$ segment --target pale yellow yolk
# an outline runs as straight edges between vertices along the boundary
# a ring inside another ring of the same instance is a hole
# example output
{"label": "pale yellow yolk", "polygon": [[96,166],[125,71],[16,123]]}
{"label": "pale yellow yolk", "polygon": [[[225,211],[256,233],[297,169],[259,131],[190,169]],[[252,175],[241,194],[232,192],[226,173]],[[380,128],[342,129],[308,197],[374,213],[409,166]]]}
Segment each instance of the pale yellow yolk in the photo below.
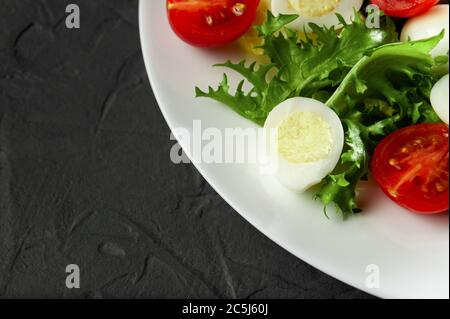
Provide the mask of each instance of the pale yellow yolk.
{"label": "pale yellow yolk", "polygon": [[325,15],[334,11],[339,5],[342,0],[319,0],[321,1],[315,0],[289,0],[289,5],[301,15],[299,16],[314,17],[319,17]]}
{"label": "pale yellow yolk", "polygon": [[291,115],[281,123],[278,129],[278,150],[281,157],[291,163],[299,164],[300,163],[306,163],[318,161],[326,158],[329,154],[331,150],[333,141],[330,125],[317,113],[309,112],[298,112]]}
{"label": "pale yellow yolk", "polygon": [[[267,63],[271,62],[267,60],[263,55],[264,51],[260,48],[255,47],[262,45],[263,41],[258,35],[258,31],[252,27],[237,41],[243,47],[245,51],[259,58],[261,63]],[[262,25],[266,20],[267,12],[270,7],[270,0],[261,0],[257,10],[255,21],[254,20],[254,25]]]}

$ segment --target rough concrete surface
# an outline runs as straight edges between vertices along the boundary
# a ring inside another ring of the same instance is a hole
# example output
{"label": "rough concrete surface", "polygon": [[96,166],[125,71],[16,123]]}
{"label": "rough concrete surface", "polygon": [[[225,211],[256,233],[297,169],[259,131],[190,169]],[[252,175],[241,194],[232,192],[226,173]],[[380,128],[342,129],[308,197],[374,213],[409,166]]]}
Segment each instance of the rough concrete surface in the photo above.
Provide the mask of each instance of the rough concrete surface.
{"label": "rough concrete surface", "polygon": [[[0,0],[0,298],[34,297],[49,298],[281,298],[364,298],[369,296],[322,273],[283,250],[252,227],[222,200],[191,165],[173,165],[169,159],[169,151],[173,143],[169,138],[169,130],[154,99],[144,68],[139,41],[137,0]],[[68,30],[65,26],[65,7],[71,1],[81,7],[81,30]],[[76,263],[81,268],[81,289],[68,290],[65,285],[65,266]]]}

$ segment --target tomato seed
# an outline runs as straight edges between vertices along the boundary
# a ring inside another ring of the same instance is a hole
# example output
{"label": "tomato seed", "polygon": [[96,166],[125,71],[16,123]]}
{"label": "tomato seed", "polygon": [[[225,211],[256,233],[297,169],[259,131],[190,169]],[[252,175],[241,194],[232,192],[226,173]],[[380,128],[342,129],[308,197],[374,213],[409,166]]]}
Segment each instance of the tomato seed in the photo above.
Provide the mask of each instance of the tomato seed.
{"label": "tomato seed", "polygon": [[435,182],[435,187],[438,192],[444,192],[445,190],[445,188],[441,183],[437,182],[436,184]]}
{"label": "tomato seed", "polygon": [[399,170],[402,168],[399,165],[399,161],[397,159],[393,158],[392,157],[389,161],[389,164]]}
{"label": "tomato seed", "polygon": [[205,15],[206,21],[206,23],[210,26],[212,26],[214,21],[213,20],[212,16],[208,15],[206,17]]}
{"label": "tomato seed", "polygon": [[242,3],[236,3],[232,8],[233,13],[237,16],[242,16],[244,14],[246,7],[246,5]]}
{"label": "tomato seed", "polygon": [[413,143],[414,146],[422,146],[423,144],[423,140],[421,139],[416,139]]}

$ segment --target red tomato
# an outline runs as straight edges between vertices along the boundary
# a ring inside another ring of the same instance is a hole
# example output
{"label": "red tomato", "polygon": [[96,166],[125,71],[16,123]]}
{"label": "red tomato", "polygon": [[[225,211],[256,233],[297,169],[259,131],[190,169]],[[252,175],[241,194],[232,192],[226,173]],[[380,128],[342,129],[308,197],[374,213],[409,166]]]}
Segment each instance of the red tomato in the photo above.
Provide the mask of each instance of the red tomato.
{"label": "red tomato", "polygon": [[429,10],[433,6],[437,4],[440,0],[372,0],[371,2],[376,5],[388,15],[388,16],[406,18],[416,16],[421,14]]}
{"label": "red tomato", "polygon": [[448,211],[449,207],[449,127],[445,124],[421,124],[404,128],[388,136],[378,145],[374,153],[371,165],[371,170],[375,179],[385,193],[395,202],[409,210],[423,214],[432,214]]}
{"label": "red tomato", "polygon": [[255,18],[258,5],[260,0],[168,0],[167,4],[169,20],[172,28],[179,37],[188,43],[195,46],[210,48],[219,47],[229,43],[235,40],[245,33],[251,26]]}

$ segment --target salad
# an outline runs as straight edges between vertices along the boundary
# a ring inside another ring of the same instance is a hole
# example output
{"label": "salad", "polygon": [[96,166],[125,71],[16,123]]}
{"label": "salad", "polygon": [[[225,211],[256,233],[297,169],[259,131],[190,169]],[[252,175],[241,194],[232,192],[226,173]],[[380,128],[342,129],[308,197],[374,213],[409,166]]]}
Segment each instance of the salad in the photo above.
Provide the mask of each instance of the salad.
{"label": "salad", "polygon": [[[388,197],[410,211],[422,214],[432,214],[449,212],[449,78],[448,74],[449,28],[449,2],[432,0],[320,0],[167,0],[169,21],[175,33],[189,44],[205,48],[216,48],[236,41],[248,54],[248,59],[243,61],[226,61],[216,65],[237,72],[244,78],[232,92],[226,73],[218,86],[207,90],[196,88],[196,96],[213,99],[222,103],[242,116],[268,130],[275,129],[277,133],[277,147],[274,151],[279,163],[276,174],[280,183],[297,192],[303,192],[315,185],[320,185],[315,198],[321,201],[325,208],[333,204],[344,217],[360,212],[364,207],[359,207],[356,189],[359,181],[373,178]],[[250,90],[243,89],[246,82],[252,86]]]}

